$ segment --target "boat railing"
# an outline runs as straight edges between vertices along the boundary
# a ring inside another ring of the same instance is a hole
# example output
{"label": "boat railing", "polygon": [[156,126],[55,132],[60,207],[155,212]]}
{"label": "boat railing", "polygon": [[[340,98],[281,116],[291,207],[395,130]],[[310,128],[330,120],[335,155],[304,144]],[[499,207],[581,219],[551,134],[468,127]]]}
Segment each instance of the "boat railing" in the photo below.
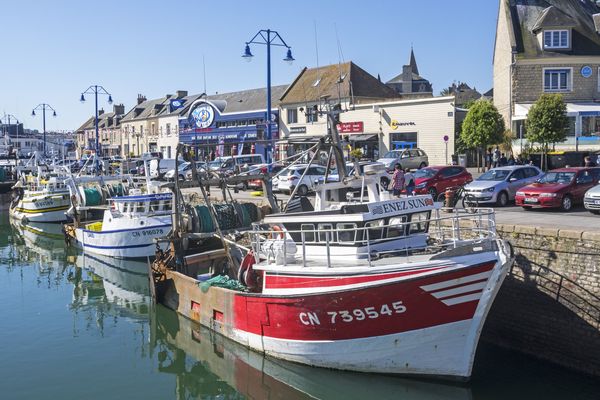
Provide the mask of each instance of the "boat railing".
{"label": "boat railing", "polygon": [[[429,218],[410,220],[402,219],[402,222],[345,228],[336,226],[333,222],[323,224],[331,227],[299,230],[286,230],[278,226],[265,230],[262,224],[253,224],[250,235],[256,262],[265,261],[269,264],[288,265],[301,263],[304,268],[311,259],[325,259],[328,267],[333,265],[332,259],[340,256],[331,254],[331,246],[348,247],[348,254],[359,260],[366,261],[371,267],[374,260],[391,255],[410,257],[416,254],[432,254],[444,250],[457,247],[466,241],[478,240],[483,241],[497,238],[494,209],[477,209],[435,209]],[[382,249],[377,244],[397,240],[397,247]],[[325,247],[324,253],[315,254],[314,245]],[[408,239],[420,236],[422,240],[412,241]],[[313,246],[311,252],[307,251],[307,246]],[[341,222],[337,225],[348,225],[348,222]],[[345,255],[344,260],[348,260]]]}

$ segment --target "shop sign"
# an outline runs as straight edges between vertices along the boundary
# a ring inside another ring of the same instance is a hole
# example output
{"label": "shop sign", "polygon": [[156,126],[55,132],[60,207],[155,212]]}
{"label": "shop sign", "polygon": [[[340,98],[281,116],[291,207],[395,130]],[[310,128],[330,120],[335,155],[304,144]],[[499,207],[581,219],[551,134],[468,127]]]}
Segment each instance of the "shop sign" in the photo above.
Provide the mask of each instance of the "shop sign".
{"label": "shop sign", "polygon": [[290,127],[290,133],[294,134],[295,133],[306,133],[306,128],[305,126],[302,126],[298,127]]}
{"label": "shop sign", "polygon": [[411,121],[405,122],[400,122],[396,120],[392,120],[390,123],[390,127],[394,130],[395,130],[399,127],[404,126],[416,126],[416,123]]}
{"label": "shop sign", "polygon": [[210,127],[212,125],[214,118],[214,111],[212,107],[208,104],[205,103],[198,106],[191,112],[190,116],[194,123],[196,127],[202,129]]}
{"label": "shop sign", "polygon": [[337,128],[339,133],[363,133],[364,129],[364,125],[362,121],[355,121],[357,122],[352,122],[338,123]]}

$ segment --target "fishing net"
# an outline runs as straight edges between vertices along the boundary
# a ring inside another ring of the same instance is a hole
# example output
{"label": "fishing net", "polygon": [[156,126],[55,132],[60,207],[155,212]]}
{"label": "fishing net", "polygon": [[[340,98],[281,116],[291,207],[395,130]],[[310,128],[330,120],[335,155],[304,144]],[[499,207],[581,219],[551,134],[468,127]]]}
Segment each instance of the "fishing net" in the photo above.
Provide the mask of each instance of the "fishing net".
{"label": "fishing net", "polygon": [[248,288],[235,279],[232,279],[225,275],[219,275],[214,277],[203,282],[199,282],[198,285],[203,293],[207,292],[211,286],[224,288],[233,290],[237,291],[248,292]]}

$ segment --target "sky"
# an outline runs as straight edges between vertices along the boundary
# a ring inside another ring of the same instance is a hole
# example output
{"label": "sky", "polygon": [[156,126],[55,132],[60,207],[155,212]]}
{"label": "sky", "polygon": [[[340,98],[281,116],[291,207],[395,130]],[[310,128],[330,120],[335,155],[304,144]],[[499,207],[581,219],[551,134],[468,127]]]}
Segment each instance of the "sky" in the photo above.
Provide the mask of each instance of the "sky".
{"label": "sky", "polygon": [[[303,67],[321,66],[350,60],[385,82],[402,72],[402,65],[408,63],[412,44],[421,75],[432,82],[435,95],[456,81],[464,82],[484,93],[492,87],[492,60],[498,2],[494,0],[373,0],[369,1],[343,0],[262,1],[234,0],[207,1],[103,0],[88,1],[1,0],[0,33],[3,39],[0,48],[0,114],[14,114],[27,128],[42,130],[41,112],[31,117],[31,109],[41,103],[47,103],[57,111],[57,118],[46,117],[47,130],[75,130],[94,113],[94,97],[87,94],[85,103],[79,103],[80,94],[91,85],[101,85],[111,94],[115,103],[124,103],[126,112],[134,106],[138,92],[150,99],[183,90],[195,94],[204,92],[204,73],[207,94],[222,93],[266,86],[266,46],[254,45],[252,51],[255,57],[249,64],[241,57],[245,44],[261,29],[276,30],[292,49],[295,62],[290,66],[281,60],[285,57],[285,48],[272,47],[272,85],[287,84],[293,81]],[[105,96],[99,98],[99,108],[111,109]]]}

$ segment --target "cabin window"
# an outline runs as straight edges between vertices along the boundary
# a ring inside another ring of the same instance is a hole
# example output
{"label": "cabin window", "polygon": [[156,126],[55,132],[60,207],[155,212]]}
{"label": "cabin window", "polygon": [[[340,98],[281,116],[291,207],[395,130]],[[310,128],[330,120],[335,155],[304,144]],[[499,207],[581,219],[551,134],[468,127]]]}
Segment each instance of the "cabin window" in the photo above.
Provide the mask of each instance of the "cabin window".
{"label": "cabin window", "polygon": [[411,234],[416,233],[426,232],[428,227],[429,213],[427,212],[423,212],[417,213],[411,215],[410,232]]}
{"label": "cabin window", "polygon": [[315,240],[315,228],[314,224],[302,224],[301,226],[301,230],[304,234],[304,241],[307,242],[314,242]]}
{"label": "cabin window", "polygon": [[327,223],[323,224],[318,224],[319,236],[319,241],[325,243],[329,240],[329,242],[333,242],[335,239],[334,240],[333,228],[333,224]]}
{"label": "cabin window", "polygon": [[137,205],[136,212],[140,213],[144,213],[145,211],[145,206],[144,202],[138,202]]}
{"label": "cabin window", "polygon": [[356,233],[357,225],[353,223],[339,223],[335,226],[337,227],[338,241],[341,243],[345,242],[346,243],[354,243],[356,239]]}
{"label": "cabin window", "polygon": [[154,200],[150,202],[150,210],[151,212],[155,212],[160,210],[160,201]]}
{"label": "cabin window", "polygon": [[378,220],[370,221],[365,224],[365,227],[364,238],[365,241],[370,240],[368,241],[378,240],[383,238],[383,230],[384,222],[383,218]]}
{"label": "cabin window", "polygon": [[387,238],[401,237],[406,236],[406,226],[407,216],[401,216],[399,217],[393,217],[389,219]]}

